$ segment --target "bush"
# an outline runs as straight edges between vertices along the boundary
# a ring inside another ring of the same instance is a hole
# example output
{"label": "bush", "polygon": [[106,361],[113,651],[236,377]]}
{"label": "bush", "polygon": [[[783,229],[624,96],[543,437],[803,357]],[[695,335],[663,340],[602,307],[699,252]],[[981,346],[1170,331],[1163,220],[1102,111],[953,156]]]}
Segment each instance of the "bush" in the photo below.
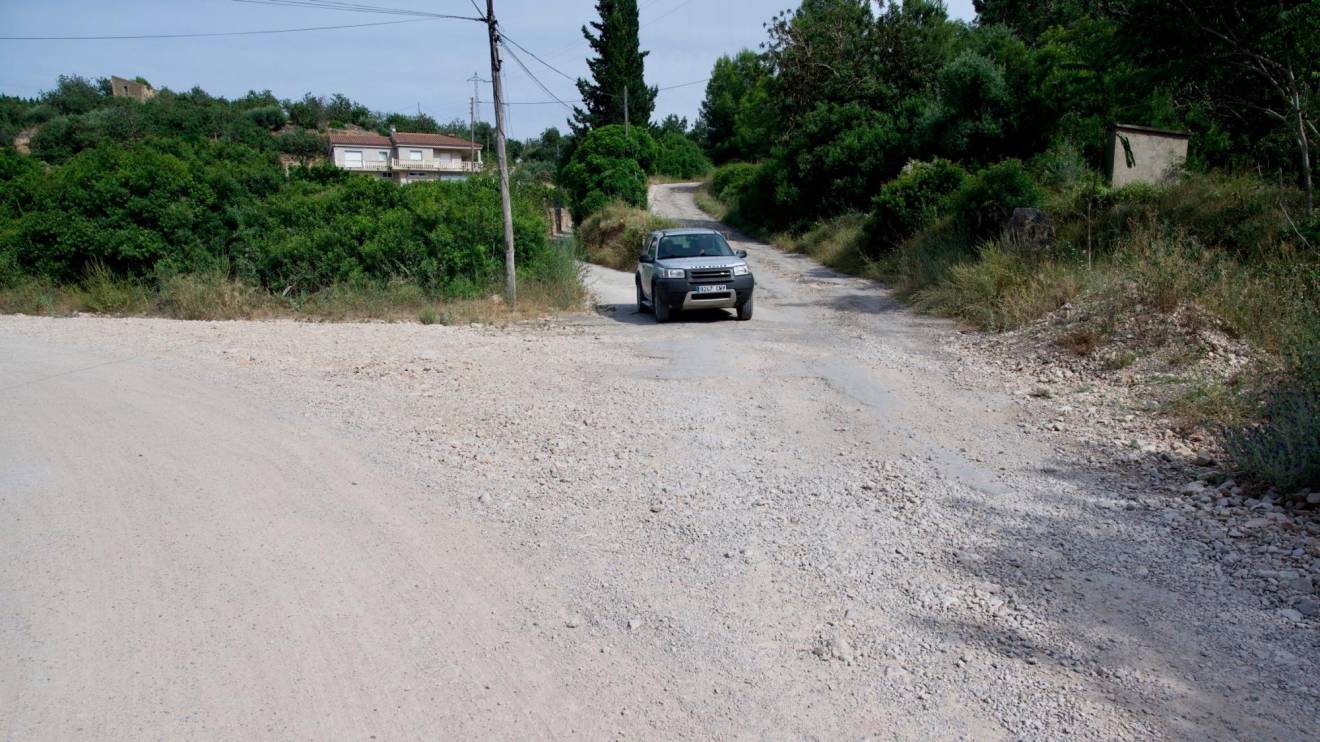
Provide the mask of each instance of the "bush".
{"label": "bush", "polygon": [[272,131],[279,129],[286,123],[286,117],[282,108],[277,105],[268,105],[247,110],[247,115],[255,125],[267,130]]}
{"label": "bush", "polygon": [[716,168],[711,181],[711,192],[715,197],[729,206],[736,206],[739,197],[744,186],[754,178],[759,166],[751,163],[730,163]]}
{"label": "bush", "polygon": [[868,260],[863,250],[865,217],[861,214],[849,213],[818,222],[806,232],[798,236],[782,236],[776,241],[783,247],[792,251],[809,255],[822,264],[833,269],[852,274],[864,274],[868,266]]}
{"label": "bush", "polygon": [[1320,489],[1320,389],[1300,381],[1290,381],[1279,384],[1264,395],[1259,422],[1230,429],[1225,437],[1225,445],[1231,459],[1241,471],[1288,493],[1307,487]]}
{"label": "bush", "polygon": [[635,268],[645,236],[653,231],[678,226],[675,222],[654,215],[643,209],[634,208],[625,203],[615,202],[600,209],[578,225],[578,236],[581,241],[587,261],[619,270],[631,271]]}
{"label": "bush", "polygon": [[574,220],[579,222],[614,201],[620,201],[638,207],[646,207],[646,172],[654,166],[657,150],[654,140],[645,130],[636,127],[629,134],[623,126],[612,125],[592,130],[575,150],[561,174],[561,181],[569,198]]}
{"label": "bush", "polygon": [[941,207],[949,195],[960,188],[967,174],[960,166],[945,160],[937,159],[928,163],[913,163],[899,177],[882,187],[872,203],[872,210],[865,227],[867,253],[873,257],[892,251],[938,214]]}
{"label": "bush", "polygon": [[964,320],[981,329],[999,331],[1018,327],[1066,304],[1080,294],[1081,286],[1076,274],[1066,267],[1052,262],[1037,262],[1016,254],[999,240],[985,244],[976,259],[951,263],[935,284],[916,292],[917,305],[931,312]]}
{"label": "bush", "polygon": [[653,174],[688,180],[699,179],[705,176],[711,169],[711,163],[699,146],[686,136],[677,132],[669,132],[661,137],[657,143],[658,147],[657,154],[652,170]]}
{"label": "bush", "polygon": [[[58,284],[79,283],[90,266],[109,277],[157,285],[166,295],[196,293],[207,286],[168,283],[172,275],[223,272],[256,287],[310,291],[336,284],[360,285],[406,279],[429,291],[447,293],[462,285],[484,287],[502,274],[503,242],[497,183],[489,175],[458,182],[415,183],[406,187],[325,167],[294,170],[287,181],[273,154],[234,144],[185,142],[177,140],[154,140],[125,147],[110,143],[81,153],[46,171],[18,155],[4,154],[0,162],[0,279],[44,278]],[[530,268],[546,256],[548,230],[540,202],[517,189],[513,199],[515,236],[520,264]],[[109,284],[101,280],[95,287],[106,294]]]}
{"label": "bush", "polygon": [[950,197],[950,209],[961,227],[977,241],[997,235],[1006,225],[1016,207],[1039,207],[1043,201],[1043,193],[1033,181],[1019,160],[1006,160],[978,172],[965,179],[961,186]]}
{"label": "bush", "polygon": [[276,139],[277,146],[279,151],[297,158],[302,162],[318,157],[326,156],[329,150],[326,138],[314,131],[303,129],[296,129],[279,134]]}

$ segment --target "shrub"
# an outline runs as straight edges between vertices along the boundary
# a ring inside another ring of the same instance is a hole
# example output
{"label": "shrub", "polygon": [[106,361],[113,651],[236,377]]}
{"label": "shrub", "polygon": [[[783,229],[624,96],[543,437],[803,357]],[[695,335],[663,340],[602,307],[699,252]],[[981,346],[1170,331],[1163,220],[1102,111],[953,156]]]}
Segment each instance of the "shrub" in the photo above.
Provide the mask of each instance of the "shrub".
{"label": "shrub", "polygon": [[663,135],[658,141],[657,155],[651,172],[654,174],[689,180],[702,178],[711,170],[711,163],[696,143],[686,136],[677,132],[670,132]]}
{"label": "shrub", "polygon": [[1229,429],[1225,437],[1225,445],[1231,459],[1240,470],[1289,493],[1308,487],[1320,488],[1320,389],[1299,379],[1281,383],[1264,394],[1258,422]]}
{"label": "shrub", "polygon": [[961,186],[950,196],[950,207],[958,223],[976,240],[982,240],[997,234],[1003,229],[1015,208],[1024,207],[1039,207],[1043,200],[1043,193],[1033,181],[1019,160],[1006,160],[978,172],[965,179]]}
{"label": "shrub", "polygon": [[224,269],[217,269],[200,273],[175,275],[164,278],[161,282],[158,299],[160,309],[164,314],[178,319],[193,320],[232,320],[249,318],[272,301],[270,294],[246,283],[232,280]]}
{"label": "shrub", "polygon": [[791,251],[807,254],[826,266],[846,273],[861,274],[865,272],[869,261],[863,251],[865,216],[855,213],[849,213],[818,222],[806,232],[798,236],[781,237],[777,242]]}
{"label": "shrub", "polygon": [[612,201],[620,201],[638,207],[646,207],[646,172],[654,166],[657,149],[655,142],[645,130],[636,127],[629,134],[623,126],[612,125],[592,130],[575,150],[561,174],[561,180],[568,196],[575,221],[580,222]]}
{"label": "shrub", "polygon": [[1018,327],[1051,311],[1074,299],[1082,289],[1075,274],[1065,267],[1051,261],[1037,262],[1013,253],[1000,240],[985,244],[976,259],[951,263],[938,281],[916,293],[916,305],[938,314],[962,319],[981,329],[999,331]]}
{"label": "shrub", "polygon": [[730,206],[735,206],[743,188],[755,175],[759,166],[751,163],[730,163],[719,167],[714,172],[711,182],[711,193],[719,200]]}
{"label": "shrub", "polygon": [[297,158],[303,162],[319,156],[324,156],[328,151],[326,139],[314,131],[303,129],[296,129],[279,134],[276,139],[276,144],[279,151]]}
{"label": "shrub", "polygon": [[640,254],[644,237],[652,231],[677,226],[675,222],[656,216],[645,210],[634,208],[627,204],[616,202],[604,206],[578,225],[578,232],[586,257],[590,262],[620,270],[632,271]]}
{"label": "shrub", "polygon": [[1209,247],[1220,247],[1239,257],[1252,258],[1271,252],[1279,243],[1295,241],[1296,235],[1283,209],[1297,215],[1303,212],[1300,193],[1293,189],[1284,189],[1254,177],[1210,174],[1189,176],[1172,187],[1162,190],[1157,205],[1160,217],[1179,227]]}
{"label": "shrub", "polygon": [[271,131],[279,129],[286,123],[286,117],[282,108],[277,105],[268,105],[247,110],[247,115],[254,124],[264,129]]}
{"label": "shrub", "polygon": [[959,188],[967,174],[960,166],[945,160],[937,159],[928,163],[913,163],[897,178],[884,186],[873,200],[871,213],[866,224],[866,248],[869,255],[876,256],[893,250],[935,216],[948,196]]}

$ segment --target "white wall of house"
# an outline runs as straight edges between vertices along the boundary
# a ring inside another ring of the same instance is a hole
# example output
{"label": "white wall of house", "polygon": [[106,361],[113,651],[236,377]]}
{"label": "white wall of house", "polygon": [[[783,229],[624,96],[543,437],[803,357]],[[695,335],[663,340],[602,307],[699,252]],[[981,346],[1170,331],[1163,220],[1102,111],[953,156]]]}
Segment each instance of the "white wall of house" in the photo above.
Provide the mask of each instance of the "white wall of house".
{"label": "white wall of house", "polygon": [[367,167],[372,167],[378,169],[388,164],[391,151],[389,147],[376,147],[352,145],[342,145],[336,144],[333,148],[333,159],[336,166],[347,169],[363,169]]}
{"label": "white wall of house", "polygon": [[434,154],[432,148],[428,146],[399,144],[396,148],[396,152],[395,157],[400,161],[400,167],[407,167],[409,163],[421,163],[421,166],[426,166],[434,162]]}

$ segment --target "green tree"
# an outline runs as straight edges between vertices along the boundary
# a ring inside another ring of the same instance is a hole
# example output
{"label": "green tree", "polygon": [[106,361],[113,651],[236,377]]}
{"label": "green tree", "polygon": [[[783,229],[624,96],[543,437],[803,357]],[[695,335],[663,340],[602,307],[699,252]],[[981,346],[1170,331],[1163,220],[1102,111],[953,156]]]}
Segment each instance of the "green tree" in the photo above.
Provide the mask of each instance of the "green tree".
{"label": "green tree", "polygon": [[1210,100],[1210,110],[1227,129],[1242,132],[1248,142],[1260,143],[1274,133],[1290,144],[1287,168],[1296,173],[1306,196],[1308,215],[1314,212],[1315,146],[1320,137],[1316,114],[1320,97],[1320,0],[1279,0],[1275,2],[1242,3],[1230,0],[1159,2],[1155,0],[1131,0],[1120,18],[1120,37],[1125,49],[1154,73],[1168,81],[1181,100]]}
{"label": "green tree", "polygon": [[654,166],[658,151],[656,143],[645,129],[633,128],[629,134],[623,126],[612,125],[593,129],[585,135],[561,173],[561,183],[567,192],[575,221],[580,221],[615,199],[639,207],[646,207],[646,175]]}
{"label": "green tree", "polygon": [[1099,11],[1114,3],[1110,0],[1091,1],[1079,0],[974,0],[973,5],[981,25],[1002,24],[1012,29],[1029,41],[1033,41],[1050,28],[1064,26],[1076,21],[1092,11]]}
{"label": "green tree", "polygon": [[649,52],[640,51],[637,0],[597,0],[596,7],[600,20],[590,24],[595,33],[584,26],[581,31],[597,56],[587,61],[592,80],[580,79],[576,83],[586,108],[573,108],[573,128],[579,131],[625,122],[625,97],[628,122],[636,126],[648,125],[653,111],[657,89],[646,84],[644,77],[644,61]]}
{"label": "green tree", "polygon": [[110,96],[101,86],[77,75],[60,75],[55,90],[45,92],[41,97],[41,101],[51,107],[58,113],[67,115],[87,113],[97,107]]}
{"label": "green tree", "polygon": [[770,132],[773,127],[763,126],[763,122],[774,118],[774,111],[768,91],[769,69],[763,56],[749,50],[743,50],[733,57],[723,56],[717,59],[706,87],[706,95],[701,107],[697,127],[702,141],[712,160],[719,163],[735,160],[753,160],[765,156],[772,142]]}
{"label": "green tree", "polygon": [[657,155],[651,173],[682,179],[697,179],[705,176],[711,170],[711,163],[699,146],[691,138],[677,131],[670,130],[661,134],[657,140]]}

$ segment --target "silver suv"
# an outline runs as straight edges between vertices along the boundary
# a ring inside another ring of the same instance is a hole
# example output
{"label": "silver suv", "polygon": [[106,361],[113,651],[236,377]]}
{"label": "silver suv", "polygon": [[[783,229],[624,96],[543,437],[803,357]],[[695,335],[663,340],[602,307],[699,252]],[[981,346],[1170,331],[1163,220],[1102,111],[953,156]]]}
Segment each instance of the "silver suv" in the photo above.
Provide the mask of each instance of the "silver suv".
{"label": "silver suv", "polygon": [[689,309],[716,308],[735,308],[739,321],[752,319],[754,280],[746,258],[746,251],[734,251],[721,233],[708,229],[669,229],[651,233],[645,238],[635,277],[638,312],[654,311],[657,322],[667,322],[674,312]]}

